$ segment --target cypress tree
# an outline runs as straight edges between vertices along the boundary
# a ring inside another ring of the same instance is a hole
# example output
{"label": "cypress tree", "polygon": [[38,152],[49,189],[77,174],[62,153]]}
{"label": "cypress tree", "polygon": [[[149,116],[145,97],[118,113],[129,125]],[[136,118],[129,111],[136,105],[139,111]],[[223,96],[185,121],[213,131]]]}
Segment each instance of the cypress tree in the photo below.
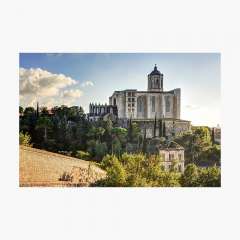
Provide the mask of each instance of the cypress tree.
{"label": "cypress tree", "polygon": [[37,119],[39,116],[39,103],[37,101],[37,106],[36,115]]}
{"label": "cypress tree", "polygon": [[173,121],[173,127],[172,136],[175,137],[175,121]]}
{"label": "cypress tree", "polygon": [[146,126],[144,126],[144,135],[143,142],[142,151],[145,155],[147,149],[147,145],[146,134]]}
{"label": "cypress tree", "polygon": [[128,136],[129,142],[132,142],[133,134],[132,122],[132,118],[130,118],[128,130]]}
{"label": "cypress tree", "polygon": [[156,131],[157,123],[156,116],[155,114],[154,127],[154,134],[153,135],[155,139],[156,136]]}
{"label": "cypress tree", "polygon": [[159,120],[159,137],[162,137],[163,134],[162,129],[163,131],[162,127],[163,128],[162,124],[162,120]]}
{"label": "cypress tree", "polygon": [[163,123],[163,137],[166,137],[166,131],[165,120]]}

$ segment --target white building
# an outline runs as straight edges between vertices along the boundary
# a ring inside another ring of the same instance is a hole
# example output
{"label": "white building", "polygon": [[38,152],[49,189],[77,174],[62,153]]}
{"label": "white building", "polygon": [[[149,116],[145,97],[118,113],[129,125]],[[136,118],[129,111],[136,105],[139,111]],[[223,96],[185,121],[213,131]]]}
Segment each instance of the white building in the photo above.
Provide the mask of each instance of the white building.
{"label": "white building", "polygon": [[[147,137],[153,137],[153,126],[155,119],[164,121],[166,125],[166,129],[167,135],[171,135],[174,130],[177,135],[180,132],[190,130],[190,121],[180,120],[181,102],[181,89],[177,88],[169,91],[164,91],[163,86],[163,74],[158,70],[156,64],[154,69],[148,76],[148,87],[147,91],[139,91],[136,89],[130,89],[119,91],[115,91],[109,99],[109,105],[113,106],[117,106],[118,115],[118,119],[122,120],[123,124],[127,122],[127,120],[131,118],[133,122],[138,122],[142,130],[144,125],[147,129]],[[159,132],[159,128],[155,131]]]}

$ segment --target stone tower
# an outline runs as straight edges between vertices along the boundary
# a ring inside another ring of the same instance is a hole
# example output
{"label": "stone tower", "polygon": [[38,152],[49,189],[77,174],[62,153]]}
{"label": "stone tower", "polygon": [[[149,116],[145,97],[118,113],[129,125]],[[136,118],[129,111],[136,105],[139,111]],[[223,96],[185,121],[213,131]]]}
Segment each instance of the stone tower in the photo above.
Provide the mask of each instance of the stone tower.
{"label": "stone tower", "polygon": [[156,63],[154,69],[148,76],[148,91],[152,91],[156,92],[163,91],[163,74],[159,71],[157,69]]}

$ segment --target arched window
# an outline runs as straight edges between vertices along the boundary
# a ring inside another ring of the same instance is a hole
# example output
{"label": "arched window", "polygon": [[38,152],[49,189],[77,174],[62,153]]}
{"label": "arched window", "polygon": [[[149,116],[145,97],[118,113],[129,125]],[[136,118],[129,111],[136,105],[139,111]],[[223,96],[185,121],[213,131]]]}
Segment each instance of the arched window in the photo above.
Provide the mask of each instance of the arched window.
{"label": "arched window", "polygon": [[114,102],[113,104],[115,107],[116,103],[116,98],[114,98]]}

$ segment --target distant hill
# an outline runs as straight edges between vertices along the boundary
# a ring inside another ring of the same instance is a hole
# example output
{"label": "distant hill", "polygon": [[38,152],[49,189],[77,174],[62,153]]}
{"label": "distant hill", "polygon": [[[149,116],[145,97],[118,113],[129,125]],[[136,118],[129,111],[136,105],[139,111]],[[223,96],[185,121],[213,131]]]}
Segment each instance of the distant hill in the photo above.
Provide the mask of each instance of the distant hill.
{"label": "distant hill", "polygon": [[93,162],[90,162],[50,152],[33,148],[22,146],[20,146],[19,151],[19,184],[21,187],[30,186],[45,186],[50,187],[54,186],[58,187],[65,186],[89,186],[90,183],[93,183],[97,180],[104,178],[106,175],[105,171],[96,166]]}

